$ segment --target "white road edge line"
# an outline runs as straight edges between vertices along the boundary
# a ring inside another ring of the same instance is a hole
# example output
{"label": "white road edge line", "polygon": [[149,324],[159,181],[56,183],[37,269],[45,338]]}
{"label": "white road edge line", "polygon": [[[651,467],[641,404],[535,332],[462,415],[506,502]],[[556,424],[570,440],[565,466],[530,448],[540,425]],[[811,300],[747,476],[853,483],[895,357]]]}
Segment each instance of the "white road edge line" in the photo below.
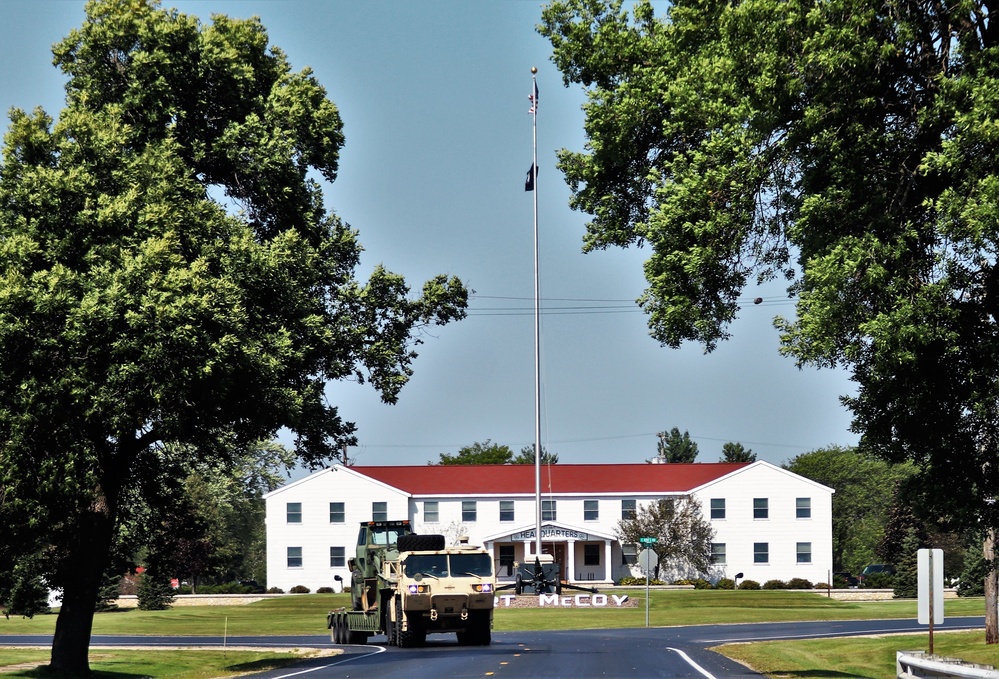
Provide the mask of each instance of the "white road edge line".
{"label": "white road edge line", "polygon": [[354,656],[332,663],[274,677],[273,679],[285,679],[289,677],[293,677],[310,673],[316,671],[325,669],[341,664],[387,651],[384,647],[377,646],[373,646],[368,648],[377,649],[366,654]]}
{"label": "white road edge line", "polygon": [[682,659],[708,679],[716,679],[714,676],[691,659],[686,653],[679,649],[668,647],[666,648],[680,655]]}

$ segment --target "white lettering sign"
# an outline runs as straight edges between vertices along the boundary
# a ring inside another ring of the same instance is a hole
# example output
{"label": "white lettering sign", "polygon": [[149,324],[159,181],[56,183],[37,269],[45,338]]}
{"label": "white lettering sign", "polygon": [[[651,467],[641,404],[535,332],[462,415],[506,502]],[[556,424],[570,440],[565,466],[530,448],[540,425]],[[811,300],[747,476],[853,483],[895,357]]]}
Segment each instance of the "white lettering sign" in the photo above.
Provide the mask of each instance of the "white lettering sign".
{"label": "white lettering sign", "polygon": [[[541,537],[544,539],[555,539],[559,538],[569,540],[589,540],[590,536],[586,533],[571,529],[568,529],[550,525],[544,525],[541,529]],[[510,540],[515,541],[524,541],[533,540],[536,534],[536,530],[532,529],[510,535]]]}
{"label": "white lettering sign", "polygon": [[[556,594],[541,594],[537,596],[539,608],[548,606],[568,608],[599,607],[607,607],[609,603],[607,595],[603,594],[578,594],[574,596],[560,596]],[[517,595],[501,595],[494,598],[494,606],[511,607],[513,602],[517,600]],[[629,600],[629,595],[612,594],[613,604],[618,607],[624,606]]]}

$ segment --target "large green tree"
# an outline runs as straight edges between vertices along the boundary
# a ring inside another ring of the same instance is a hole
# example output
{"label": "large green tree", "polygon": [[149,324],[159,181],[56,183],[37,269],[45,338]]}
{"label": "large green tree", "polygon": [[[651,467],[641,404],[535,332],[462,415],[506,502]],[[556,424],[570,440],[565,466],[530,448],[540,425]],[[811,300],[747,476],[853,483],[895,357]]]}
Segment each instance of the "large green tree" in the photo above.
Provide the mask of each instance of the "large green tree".
{"label": "large green tree", "polygon": [[354,279],[361,249],[356,233],[325,207],[313,173],[335,180],[343,137],[339,113],[309,69],[293,72],[283,52],[270,44],[261,22],[214,16],[210,25],[147,0],[102,0],[87,3],[85,24],[54,46],[55,63],[66,76],[66,104],[56,121],[43,111],[12,111],[0,168],[0,525],[4,526],[1,572],[25,554],[45,553],[45,581],[64,590],[50,657],[53,669],[64,675],[85,674],[94,607],[107,557],[134,507],[156,506],[167,480],[186,477],[198,463],[226,465],[237,451],[286,427],[296,434],[296,452],[304,465],[321,465],[354,438],[354,425],[343,420],[323,392],[328,381],[349,378],[369,382],[391,403],[410,376],[420,328],[463,317],[468,295],[460,281],[441,276],[426,283],[421,295],[412,295],[403,278],[378,267],[365,283]]}
{"label": "large green tree", "polygon": [[867,565],[879,561],[877,553],[894,506],[893,502],[899,485],[915,473],[913,465],[891,465],[847,447],[832,446],[799,455],[782,465],[788,470],[834,489],[832,500],[832,542],[834,570],[858,573]]}
{"label": "large green tree", "polygon": [[[587,228],[586,250],[646,243],[652,252],[644,267],[649,286],[641,298],[654,338],[671,347],[693,339],[711,350],[727,335],[747,283],[787,277],[798,305],[793,319],[778,319],[783,350],[801,365],[840,366],[852,372],[857,393],[845,398],[863,447],[890,461],[914,460],[926,483],[949,489],[933,499],[964,525],[992,530],[995,522],[986,506],[999,495],[999,144],[994,123],[999,106],[999,28],[994,0],[923,2],[848,0],[748,0],[736,3],[677,0],[655,17],[651,2],[638,2],[630,15],[621,1],[570,0],[554,2],[544,10],[541,32],[552,41],[555,62],[567,82],[586,86],[586,150],[560,152],[560,165],[572,190],[572,206],[594,216]],[[987,638],[999,641],[992,601]]]}

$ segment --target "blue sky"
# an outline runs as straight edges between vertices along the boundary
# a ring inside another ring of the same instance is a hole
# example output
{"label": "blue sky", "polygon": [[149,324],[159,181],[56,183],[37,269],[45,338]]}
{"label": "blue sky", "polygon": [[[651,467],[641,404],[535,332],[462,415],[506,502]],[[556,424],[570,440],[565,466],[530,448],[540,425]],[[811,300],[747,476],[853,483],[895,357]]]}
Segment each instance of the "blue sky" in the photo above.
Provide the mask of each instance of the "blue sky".
{"label": "blue sky", "polygon": [[[554,165],[557,148],[583,149],[583,90],[565,87],[550,60],[550,45],[535,32],[543,3],[532,0],[440,0],[363,2],[334,0],[192,0],[163,3],[209,22],[211,13],[261,17],[273,43],[286,52],[295,70],[310,66],[342,113],[346,139],[337,182],[326,187],[326,204],[359,231],[364,250],[361,276],[378,264],[405,275],[414,291],[437,272],[458,275],[474,292],[467,320],[432,330],[419,350],[414,376],[394,406],[384,405],[369,385],[331,384],[328,397],[358,428],[359,446],[347,452],[359,464],[422,464],[486,438],[518,450],[534,441],[533,206],[522,185],[531,162],[530,67],[537,66],[541,103],[538,116],[539,198],[542,304],[542,443],[565,463],[640,462],[656,454],[656,432],[676,427],[687,430],[700,447],[699,461],[717,461],[723,443],[736,440],[774,464],[824,445],[856,443],[838,396],[854,390],[844,371],[802,369],[780,355],[771,317],[795,312],[780,283],[746,290],[741,318],[731,327],[734,337],[707,356],[697,344],[668,350],[649,338],[645,316],[633,302],[645,288],[641,267],[649,251],[638,249],[580,253],[586,216],[568,209],[569,190]],[[63,104],[63,77],[51,64],[50,46],[83,21],[83,2],[76,0],[0,0],[0,109],[42,107],[55,116]]]}

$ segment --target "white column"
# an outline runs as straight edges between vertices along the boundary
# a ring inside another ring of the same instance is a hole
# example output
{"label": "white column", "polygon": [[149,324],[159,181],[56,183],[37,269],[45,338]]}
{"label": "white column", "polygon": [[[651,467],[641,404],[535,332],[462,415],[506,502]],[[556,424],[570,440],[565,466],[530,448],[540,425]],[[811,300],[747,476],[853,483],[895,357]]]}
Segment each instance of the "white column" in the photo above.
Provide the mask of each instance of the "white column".
{"label": "white column", "polygon": [[605,580],[609,581],[613,581],[614,577],[611,558],[612,552],[612,542],[609,540],[605,540],[604,558],[605,570]]}
{"label": "white column", "polygon": [[567,580],[570,584],[576,582],[575,573],[575,540],[567,540]]}

